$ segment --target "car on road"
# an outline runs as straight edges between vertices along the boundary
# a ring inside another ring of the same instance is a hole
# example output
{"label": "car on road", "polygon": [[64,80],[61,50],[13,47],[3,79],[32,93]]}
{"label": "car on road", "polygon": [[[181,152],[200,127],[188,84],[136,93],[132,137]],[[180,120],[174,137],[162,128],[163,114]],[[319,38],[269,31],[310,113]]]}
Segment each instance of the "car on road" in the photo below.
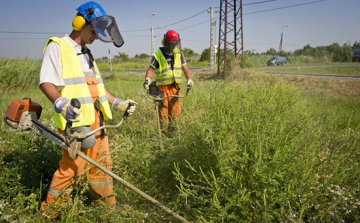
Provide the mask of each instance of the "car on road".
{"label": "car on road", "polygon": [[277,66],[281,65],[285,66],[286,64],[286,57],[273,57],[267,61],[267,66],[273,66],[277,65]]}

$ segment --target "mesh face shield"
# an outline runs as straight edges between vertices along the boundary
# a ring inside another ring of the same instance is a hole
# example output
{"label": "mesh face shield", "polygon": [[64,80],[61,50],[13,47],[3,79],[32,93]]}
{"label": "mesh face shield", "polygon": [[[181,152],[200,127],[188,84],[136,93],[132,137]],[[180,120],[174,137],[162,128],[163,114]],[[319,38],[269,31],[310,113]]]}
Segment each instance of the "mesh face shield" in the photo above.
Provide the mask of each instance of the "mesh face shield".
{"label": "mesh face shield", "polygon": [[95,31],[97,38],[103,42],[107,42],[105,43],[112,42],[117,47],[121,47],[124,43],[124,41],[121,35],[114,17],[106,15],[107,16],[103,16],[95,18],[91,20],[91,23]]}
{"label": "mesh face shield", "polygon": [[166,40],[165,38],[164,43],[164,48],[165,52],[169,55],[177,53],[180,53],[181,49],[181,43],[180,39],[176,40]]}

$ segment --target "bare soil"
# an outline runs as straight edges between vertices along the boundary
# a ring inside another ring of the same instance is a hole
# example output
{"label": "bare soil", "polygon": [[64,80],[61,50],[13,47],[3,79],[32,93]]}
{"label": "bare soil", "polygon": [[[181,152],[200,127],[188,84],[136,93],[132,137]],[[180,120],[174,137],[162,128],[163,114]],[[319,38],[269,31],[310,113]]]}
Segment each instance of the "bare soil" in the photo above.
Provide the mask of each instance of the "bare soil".
{"label": "bare soil", "polygon": [[[360,80],[351,80],[344,78],[340,78],[304,76],[288,76],[282,75],[276,76],[274,75],[270,78],[275,78],[286,83],[293,84],[301,90],[311,92],[317,92],[324,93],[330,95],[337,96],[341,96],[360,97]],[[237,72],[231,72],[227,79],[234,81],[240,81],[251,75],[258,76],[262,76],[265,78],[269,78],[271,77],[266,75],[265,77],[263,73],[256,73],[252,71],[246,70],[241,71],[237,70]],[[199,72],[195,74],[201,79],[199,80],[216,80],[223,79],[223,77],[213,72]]]}

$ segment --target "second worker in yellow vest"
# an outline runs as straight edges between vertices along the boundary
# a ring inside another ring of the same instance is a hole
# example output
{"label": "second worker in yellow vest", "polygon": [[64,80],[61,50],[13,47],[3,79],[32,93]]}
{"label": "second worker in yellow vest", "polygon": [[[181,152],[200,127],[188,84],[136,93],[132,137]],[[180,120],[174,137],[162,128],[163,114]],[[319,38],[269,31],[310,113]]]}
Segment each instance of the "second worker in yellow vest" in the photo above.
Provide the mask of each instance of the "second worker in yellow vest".
{"label": "second worker in yellow vest", "polygon": [[[148,90],[150,85],[152,82],[152,75],[155,70],[156,77],[156,85],[161,94],[162,98],[172,95],[180,95],[179,83],[181,83],[182,77],[182,73],[184,73],[187,80],[188,88],[192,88],[194,84],[192,80],[191,74],[186,64],[184,56],[180,50],[180,38],[178,33],[173,30],[168,30],[164,36],[162,43],[163,47],[161,47],[156,51],[152,57],[149,68],[146,72],[145,80],[143,84],[144,88]],[[180,98],[170,97],[161,102],[159,105],[159,115],[161,123],[162,132],[170,132],[176,130],[176,121],[180,118],[181,110]]]}

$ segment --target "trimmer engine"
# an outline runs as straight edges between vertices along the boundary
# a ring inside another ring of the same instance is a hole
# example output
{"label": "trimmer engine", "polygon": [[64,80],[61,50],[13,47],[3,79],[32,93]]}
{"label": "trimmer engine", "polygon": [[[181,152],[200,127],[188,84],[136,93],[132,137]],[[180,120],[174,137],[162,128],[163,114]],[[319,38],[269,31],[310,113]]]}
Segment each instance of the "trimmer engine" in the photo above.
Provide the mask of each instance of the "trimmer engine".
{"label": "trimmer engine", "polygon": [[25,98],[21,99],[14,99],[8,107],[5,113],[4,122],[5,120],[6,124],[13,128],[17,129],[20,121],[25,111],[26,112],[27,112],[36,114],[37,119],[39,119],[42,111],[42,107],[38,104],[34,102],[32,102],[30,98]]}

